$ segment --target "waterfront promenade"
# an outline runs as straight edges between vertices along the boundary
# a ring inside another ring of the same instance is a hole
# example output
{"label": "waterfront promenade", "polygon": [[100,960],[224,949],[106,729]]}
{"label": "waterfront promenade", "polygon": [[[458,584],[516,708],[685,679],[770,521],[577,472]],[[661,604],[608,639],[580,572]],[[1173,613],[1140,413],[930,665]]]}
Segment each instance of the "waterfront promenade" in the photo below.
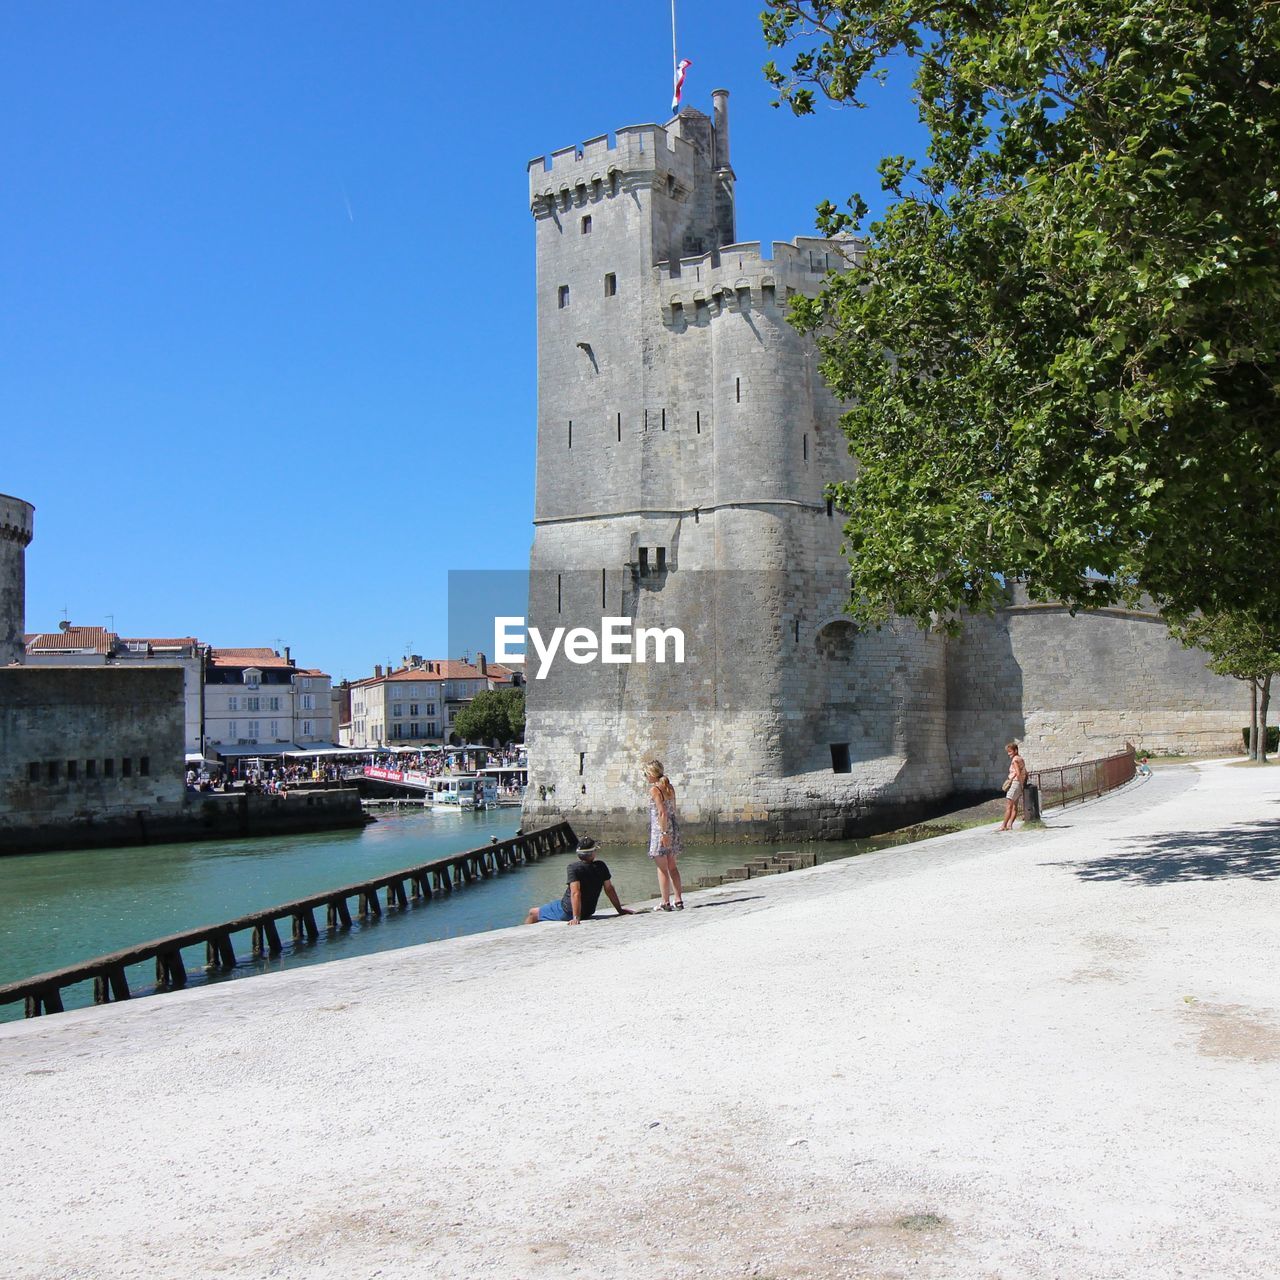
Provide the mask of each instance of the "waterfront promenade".
{"label": "waterfront promenade", "polygon": [[1280,1085],[1280,771],[1215,765],[1163,769],[1105,798],[1049,816],[1049,830],[996,834],[991,827],[695,895],[683,914],[518,928],[0,1027],[0,1069],[6,1082],[0,1210],[7,1277],[535,1277],[990,1278],[1274,1277],[1280,1211],[1274,1191]]}

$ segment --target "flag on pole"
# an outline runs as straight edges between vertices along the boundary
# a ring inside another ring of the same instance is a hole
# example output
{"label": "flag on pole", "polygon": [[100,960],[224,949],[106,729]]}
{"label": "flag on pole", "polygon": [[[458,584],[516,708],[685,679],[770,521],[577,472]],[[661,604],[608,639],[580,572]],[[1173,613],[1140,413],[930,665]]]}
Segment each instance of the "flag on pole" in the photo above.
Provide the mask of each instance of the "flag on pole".
{"label": "flag on pole", "polygon": [[674,89],[671,109],[673,113],[677,111],[681,102],[682,90],[687,70],[692,65],[691,60],[685,59],[679,61],[676,67],[674,79]]}

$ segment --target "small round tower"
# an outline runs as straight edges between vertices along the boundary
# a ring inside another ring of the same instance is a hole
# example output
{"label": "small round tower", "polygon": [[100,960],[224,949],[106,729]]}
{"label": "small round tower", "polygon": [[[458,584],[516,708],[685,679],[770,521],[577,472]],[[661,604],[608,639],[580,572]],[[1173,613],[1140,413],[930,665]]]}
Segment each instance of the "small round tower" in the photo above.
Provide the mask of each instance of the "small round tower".
{"label": "small round tower", "polygon": [[22,661],[24,656],[25,614],[25,550],[33,536],[34,507],[29,502],[0,493],[0,666]]}

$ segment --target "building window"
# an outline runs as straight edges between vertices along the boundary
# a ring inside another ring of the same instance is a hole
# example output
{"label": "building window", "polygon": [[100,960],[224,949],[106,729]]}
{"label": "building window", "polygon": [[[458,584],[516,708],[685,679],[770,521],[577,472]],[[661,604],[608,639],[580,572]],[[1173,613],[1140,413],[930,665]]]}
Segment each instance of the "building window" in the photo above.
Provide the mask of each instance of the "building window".
{"label": "building window", "polygon": [[303,694],[301,701],[303,710],[314,710],[314,694]]}
{"label": "building window", "polygon": [[227,730],[229,739],[233,741],[238,737],[238,722],[234,720],[228,722],[228,730]]}
{"label": "building window", "polygon": [[402,736],[402,723],[397,722],[392,725],[392,737],[399,740]]}
{"label": "building window", "polygon": [[667,567],[666,560],[666,547],[658,547],[656,550],[657,563],[656,561],[656,570],[659,574],[665,572]]}
{"label": "building window", "polygon": [[420,736],[419,731],[420,727],[417,722],[410,722],[410,731],[409,735],[411,739],[416,739]]}
{"label": "building window", "polygon": [[270,723],[270,735],[272,739],[279,739],[279,722],[273,719]]}
{"label": "building window", "polygon": [[416,717],[419,713],[419,703],[410,703],[409,714]]}
{"label": "building window", "polygon": [[85,761],[85,775],[86,779],[96,779],[97,773],[97,763],[96,759],[89,759]]}
{"label": "building window", "polygon": [[132,777],[132,768],[133,762],[131,757],[126,757],[121,759],[121,774],[123,778],[128,778]]}
{"label": "building window", "polygon": [[103,760],[103,774],[104,778],[114,778],[114,758],[107,758]]}
{"label": "building window", "polygon": [[246,673],[244,677],[244,683],[251,688],[258,688],[260,684],[260,675],[256,673]]}
{"label": "building window", "polygon": [[41,778],[41,767],[40,762],[29,762],[28,769],[28,782],[38,783]]}
{"label": "building window", "polygon": [[833,773],[851,773],[849,743],[832,743],[830,749]]}
{"label": "building window", "polygon": [[66,777],[69,782],[76,781],[78,776],[78,761],[69,759],[66,763]]}
{"label": "building window", "polygon": [[260,708],[260,697],[247,697],[245,700],[245,710],[249,712],[257,712]]}
{"label": "building window", "polygon": [[619,410],[616,419],[617,441],[621,442],[622,437],[621,422],[621,414]]}
{"label": "building window", "polygon": [[309,690],[312,686],[312,682],[311,678],[303,678],[301,683],[304,690]]}
{"label": "building window", "polygon": [[735,392],[736,402],[741,402],[741,393],[740,378],[735,378]]}
{"label": "building window", "polygon": [[696,434],[701,434],[701,419],[700,410],[695,412]]}
{"label": "building window", "polygon": [[581,234],[586,235],[591,233],[592,227],[592,219],[590,215],[584,215],[581,220]]}
{"label": "building window", "polygon": [[150,776],[149,761],[149,757],[144,756],[139,759],[139,775],[145,777]]}
{"label": "building window", "polygon": [[649,570],[648,547],[639,547],[639,570],[640,576],[647,576]]}
{"label": "building window", "polygon": [[560,285],[558,291],[558,305],[560,309],[568,308],[570,296],[570,290],[568,285]]}
{"label": "building window", "polygon": [[833,518],[834,509],[833,504],[833,499],[829,498],[826,501],[826,514],[829,519]]}
{"label": "building window", "polygon": [[617,290],[617,278],[615,273],[610,272],[605,274],[604,281],[604,293],[606,297],[611,297],[616,296]]}
{"label": "building window", "polygon": [[426,714],[430,716],[434,715],[436,709],[434,703],[426,703]]}
{"label": "building window", "polygon": [[268,699],[268,709],[271,711],[280,711],[280,700],[279,696],[273,696]]}
{"label": "building window", "polygon": [[403,713],[403,703],[394,703],[392,707],[392,712],[393,716],[401,716]]}
{"label": "building window", "polygon": [[233,695],[228,697],[228,711],[235,712],[239,710],[239,700],[237,696]]}
{"label": "building window", "polygon": [[46,780],[50,783],[56,783],[60,781],[60,766],[58,762],[54,761],[49,761],[46,766]]}
{"label": "building window", "polygon": [[569,420],[567,434],[568,447],[571,451],[573,443],[573,425],[572,420]]}
{"label": "building window", "polygon": [[807,433],[803,435],[803,460],[807,463],[809,456],[808,434]]}
{"label": "building window", "polygon": [[432,737],[438,736],[437,727],[436,723],[432,722],[428,724],[428,729],[427,736]]}
{"label": "building window", "polygon": [[309,720],[304,720],[302,726],[302,733],[305,738],[311,738],[313,735],[313,722]]}
{"label": "building window", "polygon": [[256,720],[250,720],[247,726],[247,733],[248,737],[256,741],[259,736],[260,726],[260,722]]}

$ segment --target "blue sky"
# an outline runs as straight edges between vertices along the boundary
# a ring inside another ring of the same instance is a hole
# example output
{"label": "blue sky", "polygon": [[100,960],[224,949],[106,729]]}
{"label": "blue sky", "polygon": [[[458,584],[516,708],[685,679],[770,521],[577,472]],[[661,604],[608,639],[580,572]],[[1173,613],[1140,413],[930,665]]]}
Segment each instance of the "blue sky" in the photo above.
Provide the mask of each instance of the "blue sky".
{"label": "blue sky", "polygon": [[[216,5],[9,0],[0,18],[0,490],[36,503],[36,538],[28,552],[27,629],[52,629],[62,616],[136,635],[193,635],[219,646],[288,644],[300,660],[352,679],[406,650],[445,656],[448,570],[523,568],[531,540],[535,413],[533,242],[525,166],[530,158],[623,125],[668,118],[671,50],[668,0],[485,4],[231,0]],[[711,88],[729,88],[740,239],[770,241],[810,233],[820,199],[878,192],[873,168],[882,153],[920,150],[914,112],[901,77],[862,113],[825,107],[807,121],[770,107],[756,0],[679,0],[680,56],[693,59],[684,101],[709,112]]]}

